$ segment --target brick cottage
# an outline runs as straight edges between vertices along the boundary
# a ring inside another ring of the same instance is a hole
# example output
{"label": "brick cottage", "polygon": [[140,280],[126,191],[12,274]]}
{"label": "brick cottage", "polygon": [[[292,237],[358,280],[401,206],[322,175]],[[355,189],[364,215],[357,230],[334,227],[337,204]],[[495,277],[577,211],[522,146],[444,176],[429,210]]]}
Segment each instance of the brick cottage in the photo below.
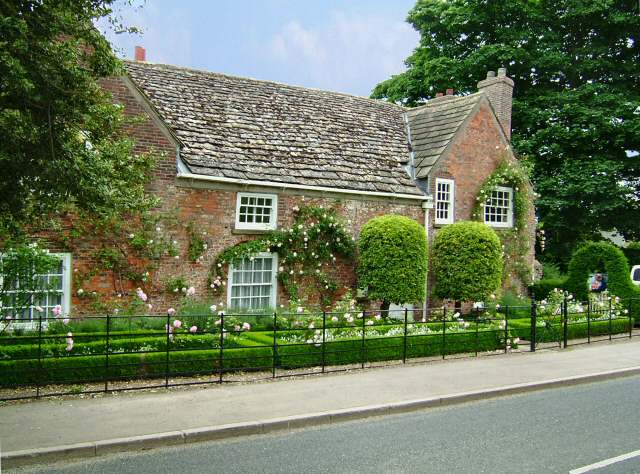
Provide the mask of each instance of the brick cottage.
{"label": "brick cottage", "polygon": [[[96,264],[98,243],[89,239],[70,250],[60,245],[62,283],[58,295],[50,303],[61,302],[65,311],[77,314],[93,312],[89,304],[97,298],[108,300],[133,295],[136,286],[143,286],[154,304],[152,312],[162,312],[176,301],[176,296],[166,289],[166,282],[179,277],[195,287],[197,296],[207,295],[209,269],[221,251],[270,230],[292,225],[294,209],[307,203],[337,209],[355,238],[368,219],[385,214],[402,214],[426,226],[430,240],[440,227],[461,220],[471,220],[479,189],[501,161],[517,161],[509,145],[513,82],[502,68],[478,84],[478,93],[455,97],[451,89],[414,110],[367,98],[145,62],[139,48],[136,62],[125,62],[126,75],[102,81],[128,115],[143,117],[130,131],[138,153],[151,151],[160,157],[147,189],[161,200],[161,212],[173,212],[176,218],[170,238],[175,244],[176,254],[158,259],[151,276],[140,281],[123,281],[112,271],[89,272]],[[286,303],[287,295],[278,287],[276,254],[264,254],[250,262],[238,263],[216,299],[236,307],[256,308]],[[495,188],[484,207],[484,220],[499,231],[513,227],[513,188]],[[343,287],[356,288],[354,263],[339,260],[332,271]],[[189,245],[189,231],[196,231],[205,243],[203,255],[192,263],[185,254]],[[533,206],[529,206],[526,257],[527,266],[533,267]],[[506,286],[521,288],[528,282],[507,270]],[[260,273],[260,284],[256,286],[251,273]],[[76,274],[90,275],[80,282]]]}

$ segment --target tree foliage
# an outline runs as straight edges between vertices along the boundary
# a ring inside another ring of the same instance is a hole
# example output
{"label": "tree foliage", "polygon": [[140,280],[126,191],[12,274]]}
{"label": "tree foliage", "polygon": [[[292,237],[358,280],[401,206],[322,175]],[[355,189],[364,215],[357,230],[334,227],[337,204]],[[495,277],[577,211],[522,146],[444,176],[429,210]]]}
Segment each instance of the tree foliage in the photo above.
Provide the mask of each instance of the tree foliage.
{"label": "tree foliage", "polygon": [[358,277],[360,286],[368,288],[368,296],[372,299],[383,301],[383,309],[387,309],[389,303],[401,304],[424,301],[427,266],[427,247],[425,229],[414,220],[398,215],[386,215],[371,219],[362,228],[358,242],[359,256]]}
{"label": "tree foliage", "polygon": [[502,254],[502,245],[495,231],[485,224],[478,222],[468,222],[462,221],[447,226],[439,230],[435,237],[432,253],[433,269],[436,282],[434,290],[435,295],[440,298],[458,301],[486,301],[490,295],[501,287],[503,263]]}
{"label": "tree foliage", "polygon": [[94,21],[104,17],[112,18],[111,0],[39,1],[35,0],[0,1],[0,170],[0,229],[14,234],[46,217],[73,207],[96,214],[111,214],[143,208],[150,204],[144,194],[145,175],[152,163],[150,156],[133,154],[131,141],[123,135],[124,117],[121,109],[99,85],[99,79],[120,73],[120,65],[107,41],[94,26]]}
{"label": "tree foliage", "polygon": [[627,237],[638,238],[640,229],[640,157],[634,156],[640,149],[640,6],[636,0],[515,0],[507,2],[494,0],[419,0],[407,18],[421,35],[420,44],[407,60],[407,71],[379,84],[372,93],[374,97],[415,106],[450,86],[464,93],[475,92],[477,83],[490,71],[504,65],[515,82],[513,110],[513,143],[517,152],[534,160],[533,180],[539,194],[538,210],[547,235],[547,252],[551,258],[565,262],[577,242],[590,238],[600,230],[616,228]]}

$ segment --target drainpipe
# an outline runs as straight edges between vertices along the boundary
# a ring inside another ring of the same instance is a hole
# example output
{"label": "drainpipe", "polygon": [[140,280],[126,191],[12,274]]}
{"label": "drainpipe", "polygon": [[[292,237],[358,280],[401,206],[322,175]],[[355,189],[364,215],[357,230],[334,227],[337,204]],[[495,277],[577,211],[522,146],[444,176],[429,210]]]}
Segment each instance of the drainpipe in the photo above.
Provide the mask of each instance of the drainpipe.
{"label": "drainpipe", "polygon": [[[434,208],[433,196],[427,195],[425,199],[422,203],[422,207],[425,213],[424,224],[426,236],[427,246],[427,250],[430,254],[428,247],[429,243],[429,232],[430,210]],[[426,320],[427,315],[427,311],[429,303],[429,262],[428,264],[427,273],[425,281],[425,300],[423,306],[423,320]]]}

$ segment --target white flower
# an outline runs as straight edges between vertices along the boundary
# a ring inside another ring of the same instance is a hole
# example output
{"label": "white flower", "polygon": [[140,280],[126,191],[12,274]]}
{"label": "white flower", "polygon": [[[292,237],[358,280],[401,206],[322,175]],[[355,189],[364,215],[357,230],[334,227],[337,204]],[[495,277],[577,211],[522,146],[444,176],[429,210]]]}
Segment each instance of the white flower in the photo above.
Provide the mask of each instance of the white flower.
{"label": "white flower", "polygon": [[310,329],[314,329],[315,327],[314,323],[312,321],[310,324],[309,322],[308,328]]}
{"label": "white flower", "polygon": [[85,291],[81,288],[80,287],[77,291],[78,296],[79,295],[82,295],[84,292]]}
{"label": "white flower", "polygon": [[284,271],[284,267],[280,266],[278,270],[279,272],[283,272]]}
{"label": "white flower", "polygon": [[367,320],[369,321],[366,321],[366,325],[370,325],[369,326],[374,324],[375,323],[371,320]]}
{"label": "white flower", "polygon": [[129,234],[129,238],[132,239],[136,236],[133,234]]}
{"label": "white flower", "polygon": [[297,313],[302,313],[304,312],[304,308],[302,306],[298,306],[297,309]]}

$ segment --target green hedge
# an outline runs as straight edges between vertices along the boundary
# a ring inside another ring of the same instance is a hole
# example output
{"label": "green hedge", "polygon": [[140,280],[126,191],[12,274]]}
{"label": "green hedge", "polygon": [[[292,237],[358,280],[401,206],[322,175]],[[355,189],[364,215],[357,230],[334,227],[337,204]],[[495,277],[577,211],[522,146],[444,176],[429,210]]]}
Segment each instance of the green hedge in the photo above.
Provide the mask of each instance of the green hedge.
{"label": "green hedge", "polygon": [[[362,339],[339,340],[326,342],[324,353],[325,365],[342,365],[362,362],[363,357],[366,362],[371,362],[402,359],[404,352],[404,339],[401,335],[393,337],[382,336],[365,338],[363,347]],[[476,341],[476,332],[454,332],[446,333],[445,355],[459,353],[480,352],[496,350],[504,347],[503,337],[504,330],[497,330],[479,329]],[[322,364],[323,350],[321,345],[302,343],[290,343],[278,339],[276,351],[276,363],[278,367],[285,368],[317,366]],[[443,337],[441,332],[427,335],[415,335],[407,337],[407,358],[427,357],[441,355]],[[273,346],[273,335],[268,333],[247,333],[246,337],[266,346]],[[434,323],[434,328],[441,328],[441,324]],[[282,337],[285,332],[278,332],[277,337]]]}
{"label": "green hedge", "polygon": [[[0,386],[61,383],[84,383],[93,381],[142,378],[164,377],[166,363],[166,353],[141,353],[137,354],[114,354],[109,356],[109,368],[105,367],[105,355],[51,357],[42,360],[42,369],[38,370],[38,361],[33,359],[25,360],[0,360]],[[402,336],[392,337],[376,337],[365,339],[364,350],[360,339],[326,342],[324,360],[326,365],[339,365],[360,363],[363,358],[367,362],[402,359],[404,352],[404,341]],[[243,337],[233,342],[235,348],[225,348],[222,367],[224,371],[268,369],[272,366],[274,359],[271,333],[266,332],[260,333],[244,333]],[[169,369],[172,376],[208,374],[219,370],[219,350],[169,351]],[[454,332],[446,334],[445,354],[479,352],[496,350],[504,347],[502,330],[480,329],[477,335],[473,332],[458,333]],[[275,362],[278,368],[289,368],[317,366],[322,364],[322,348],[311,344],[292,344],[279,341],[275,356]],[[442,355],[442,334],[411,336],[407,338],[406,357],[411,358]],[[225,346],[231,342],[225,339]]]}
{"label": "green hedge", "polygon": [[[105,356],[85,356],[42,359],[42,369],[38,371],[38,360],[28,360],[0,361],[0,386],[6,387],[37,384],[44,385],[54,383],[83,383],[101,381],[107,378],[111,380],[161,377],[165,375],[166,361],[166,353],[145,353],[140,354],[117,354],[109,356],[109,367],[105,367]],[[187,375],[203,375],[218,371],[220,366],[219,350],[194,350],[186,351],[169,352],[169,366],[170,376]],[[270,367],[273,359],[271,348],[245,347],[241,349],[235,348],[225,350],[222,364],[223,370],[256,369]]]}
{"label": "green hedge", "polygon": [[[37,340],[33,340],[28,344],[13,344],[0,347],[0,359],[14,359],[37,358],[40,353],[44,357],[62,357],[78,355],[97,355],[106,353],[106,344],[104,339],[84,343],[78,336],[74,334],[74,349],[70,352],[66,352],[66,337],[58,336],[54,339],[47,339],[48,343],[43,343],[39,350]],[[134,352],[143,350],[148,352],[155,351],[165,351],[167,346],[167,339],[165,335],[158,337],[151,337],[117,338],[109,341],[110,353],[123,353]],[[219,336],[212,334],[193,335],[189,334],[177,334],[169,344],[170,350],[185,349],[209,349],[219,347]],[[225,339],[225,347],[236,347],[240,344],[237,337],[231,336]]]}
{"label": "green hedge", "polygon": [[537,301],[547,298],[550,293],[556,288],[560,289],[564,289],[567,281],[567,277],[562,278],[542,279],[530,286],[530,290],[532,291]]}
{"label": "green hedge", "polygon": [[[563,339],[563,329],[558,316],[553,322],[551,327],[544,327],[538,326],[536,329],[536,338],[537,342],[556,342]],[[509,329],[515,333],[522,339],[530,340],[531,334],[531,324],[530,319],[509,320]],[[567,329],[568,335],[568,339],[582,339],[588,337],[588,323],[584,322],[576,323],[569,320]],[[617,334],[624,333],[629,331],[630,323],[630,318],[617,318],[611,320],[611,334]],[[604,321],[592,321],[590,324],[590,332],[592,337],[609,334],[609,320]]]}
{"label": "green hedge", "polygon": [[629,265],[625,256],[619,248],[611,244],[603,242],[590,242],[579,248],[573,255],[569,265],[568,276],[566,287],[578,300],[586,300],[588,295],[588,278],[593,272],[597,271],[608,274],[607,288],[611,294],[615,295],[625,300],[632,298],[640,298],[640,290],[636,289],[631,280]]}

